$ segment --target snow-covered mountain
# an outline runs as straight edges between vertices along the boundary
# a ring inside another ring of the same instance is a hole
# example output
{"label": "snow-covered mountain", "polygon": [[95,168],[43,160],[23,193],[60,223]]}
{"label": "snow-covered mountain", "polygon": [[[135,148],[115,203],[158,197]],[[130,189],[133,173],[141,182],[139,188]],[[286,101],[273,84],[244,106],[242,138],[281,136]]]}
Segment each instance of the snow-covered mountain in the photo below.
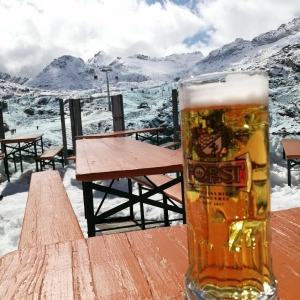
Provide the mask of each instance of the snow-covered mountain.
{"label": "snow-covered mountain", "polygon": [[[86,121],[85,133],[89,133],[112,130],[111,114],[104,116],[107,100],[106,81],[105,72],[100,71],[106,66],[112,69],[108,72],[111,94],[122,94],[124,99],[125,122],[126,128],[156,126],[164,125],[171,133],[172,123],[172,115],[170,97],[172,88],[176,88],[176,80],[185,76],[216,71],[250,69],[261,69],[267,71],[270,76],[270,93],[271,139],[280,144],[280,136],[300,134],[300,69],[300,19],[298,18],[285,25],[281,25],[277,30],[273,30],[262,34],[249,41],[238,38],[233,42],[213,51],[206,58],[199,52],[172,55],[160,58],[153,58],[142,54],[138,54],[128,57],[113,57],[101,51],[85,62],[80,58],[65,56],[56,59],[34,78],[30,79],[23,85],[9,81],[9,76],[1,74],[6,79],[0,79],[0,96],[8,107],[5,116],[5,122],[11,126],[23,123],[26,127],[42,120],[49,120],[58,114],[57,101],[58,97],[65,99],[78,98],[83,99],[83,116],[87,116]],[[137,109],[141,102],[146,102],[150,105],[145,109]],[[98,128],[99,119],[103,126]],[[95,111],[95,106],[100,109]]]}
{"label": "snow-covered mountain", "polygon": [[298,46],[300,39],[300,18],[297,18],[285,25],[281,25],[277,30],[273,30],[258,36],[249,41],[238,38],[233,42],[211,52],[205,57],[189,69],[183,71],[180,75],[185,76],[192,74],[204,73],[229,70],[254,69],[263,69],[273,74],[272,69],[281,69],[290,71],[290,65],[286,63],[286,58],[288,54],[291,60],[295,62],[296,64],[300,57],[298,52],[294,51],[293,54],[284,52],[281,50],[291,47]]}
{"label": "snow-covered mountain", "polygon": [[[69,89],[73,90],[97,88],[101,88],[106,85],[106,74],[101,70],[108,67],[112,70],[108,72],[109,80],[112,84],[116,84],[120,82],[141,82],[149,80],[164,81],[173,81],[177,73],[191,67],[203,57],[202,53],[198,52],[182,54],[175,54],[161,58],[152,58],[146,55],[138,54],[128,57],[112,57],[101,50],[85,63],[82,59],[66,55],[56,59],[34,78],[30,80],[26,83],[27,86],[51,90]],[[95,82],[95,76],[98,78]]]}
{"label": "snow-covered mountain", "polygon": [[[238,38],[233,42],[211,52],[205,57],[199,52],[180,54],[175,54],[160,58],[152,57],[142,54],[137,54],[127,57],[114,57],[101,51],[96,54],[85,62],[82,59],[66,55],[55,60],[34,78],[27,81],[26,86],[50,90],[57,90],[66,89],[73,90],[97,88],[105,88],[106,82],[106,73],[101,71],[104,67],[112,69],[108,73],[110,83],[117,85],[127,82],[142,82],[150,80],[164,82],[171,82],[176,79],[196,74],[228,70],[253,69],[264,69],[273,75],[297,70],[299,62],[299,53],[297,49],[300,37],[300,18],[296,18],[289,23],[281,25],[277,30],[273,30],[262,34],[249,41]],[[287,51],[289,47],[293,49],[293,53]],[[99,79],[94,81],[95,76]]]}

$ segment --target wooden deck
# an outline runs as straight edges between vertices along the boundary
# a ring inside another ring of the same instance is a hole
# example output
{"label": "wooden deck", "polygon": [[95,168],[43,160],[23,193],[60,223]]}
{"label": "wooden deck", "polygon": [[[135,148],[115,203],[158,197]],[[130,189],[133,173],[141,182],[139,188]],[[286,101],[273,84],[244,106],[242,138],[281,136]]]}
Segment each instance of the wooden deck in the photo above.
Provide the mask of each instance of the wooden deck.
{"label": "wooden deck", "polygon": [[[187,248],[186,225],[178,226],[102,236],[18,250],[8,254],[0,259],[0,295],[5,299],[117,299],[183,299],[184,277],[187,267]],[[300,208],[296,208],[272,213],[273,242],[272,246],[274,271],[279,283],[279,295],[281,300],[299,300],[300,270]]]}

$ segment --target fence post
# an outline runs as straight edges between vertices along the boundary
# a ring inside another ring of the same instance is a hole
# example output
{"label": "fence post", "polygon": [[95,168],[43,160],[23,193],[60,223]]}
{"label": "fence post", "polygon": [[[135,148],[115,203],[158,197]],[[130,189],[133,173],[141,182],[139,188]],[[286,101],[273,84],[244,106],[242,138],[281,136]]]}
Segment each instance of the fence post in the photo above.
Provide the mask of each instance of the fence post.
{"label": "fence post", "polygon": [[75,136],[82,135],[82,127],[81,114],[80,99],[69,99],[69,106],[71,125],[72,140],[73,150],[73,155],[76,155],[76,145]]}
{"label": "fence post", "polygon": [[73,99],[69,99],[69,107],[70,119],[71,131],[72,141],[73,151],[73,155],[76,155],[76,149],[75,136],[76,134],[75,129],[75,125],[74,118],[75,120],[73,105]]}
{"label": "fence post", "polygon": [[[3,120],[2,104],[2,103],[1,101],[0,116],[0,137],[1,139],[5,139],[5,132]],[[5,150],[4,148],[4,144],[2,143],[1,143],[1,150],[3,154]]]}
{"label": "fence post", "polygon": [[62,136],[63,142],[63,146],[64,160],[64,164],[66,165],[68,164],[68,160],[66,159],[68,155],[67,147],[66,130],[65,121],[64,112],[63,99],[59,98],[58,100],[59,100],[60,111],[61,119]]}
{"label": "fence post", "polygon": [[112,107],[113,125],[113,130],[116,131],[124,131],[125,129],[124,114],[123,103],[123,99],[122,95],[113,95],[115,96],[111,96]]}
{"label": "fence post", "polygon": [[173,121],[174,137],[174,141],[178,142],[178,137],[176,133],[178,130],[179,132],[178,113],[178,93],[177,89],[172,89],[172,97],[173,115]]}
{"label": "fence post", "polygon": [[74,99],[73,102],[74,115],[75,117],[74,119],[76,131],[76,135],[82,135],[82,125],[81,114],[81,110],[80,99]]}

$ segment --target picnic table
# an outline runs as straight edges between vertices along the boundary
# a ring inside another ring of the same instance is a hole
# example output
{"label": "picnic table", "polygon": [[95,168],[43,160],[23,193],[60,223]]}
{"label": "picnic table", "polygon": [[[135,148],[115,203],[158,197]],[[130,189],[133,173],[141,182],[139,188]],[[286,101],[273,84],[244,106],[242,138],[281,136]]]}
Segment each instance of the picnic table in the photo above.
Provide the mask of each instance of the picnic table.
{"label": "picnic table", "polygon": [[[75,139],[89,139],[113,137],[120,137],[129,136],[135,134],[136,140],[140,140],[142,141],[149,140],[153,140],[154,137],[156,137],[156,142],[157,146],[159,143],[159,132],[163,131],[166,129],[163,127],[157,127],[155,128],[148,128],[136,129],[121,131],[110,132],[104,133],[95,134],[87,135],[75,136]],[[144,134],[150,133],[150,136]]]}
{"label": "picnic table", "polygon": [[[76,140],[76,179],[83,182],[83,190],[85,214],[87,220],[88,234],[89,238],[96,235],[95,225],[98,224],[116,221],[116,222],[128,220],[135,221],[133,214],[133,205],[137,203],[144,203],[172,211],[182,213],[182,209],[175,205],[165,204],[149,199],[150,196],[158,193],[180,182],[183,186],[182,174],[168,182],[153,188],[145,193],[137,196],[132,194],[130,183],[128,185],[128,193],[115,188],[110,184],[108,187],[101,184],[100,180],[111,180],[112,184],[116,179],[177,172],[181,173],[183,169],[182,160],[182,152],[160,147],[125,137],[120,137],[115,139],[109,138]],[[101,202],[99,207],[94,214],[94,201],[93,190],[101,191],[108,194],[112,194],[129,200],[106,211],[100,209],[105,199]],[[130,216],[121,218],[112,218],[113,215],[127,208],[130,210]]]}
{"label": "picnic table", "polygon": [[298,166],[300,165],[300,140],[296,139],[282,139],[283,153],[283,157],[287,162],[287,171],[288,185],[291,186],[291,172],[293,167]]}
{"label": "picnic table", "polygon": [[[9,158],[18,154],[20,161],[21,172],[23,172],[22,155],[22,151],[31,154],[35,159],[38,155],[38,146],[41,150],[41,154],[43,151],[43,143],[42,138],[43,134],[39,133],[40,134],[30,134],[11,137],[10,138],[0,139],[0,143],[2,143],[4,147],[4,160],[5,172],[7,175],[8,182],[10,180],[8,164],[8,158]],[[36,170],[38,170],[38,164],[36,161]]]}
{"label": "picnic table", "polygon": [[[7,254],[0,261],[0,294],[3,299],[100,299],[154,299],[158,300],[167,299],[183,299],[184,279],[188,264],[186,225],[181,225],[148,230],[99,236],[91,238],[52,244],[18,250]],[[273,265],[279,288],[279,296],[281,300],[292,300],[299,299],[300,271],[300,207],[288,210],[273,212],[271,220],[273,239],[272,247]]]}

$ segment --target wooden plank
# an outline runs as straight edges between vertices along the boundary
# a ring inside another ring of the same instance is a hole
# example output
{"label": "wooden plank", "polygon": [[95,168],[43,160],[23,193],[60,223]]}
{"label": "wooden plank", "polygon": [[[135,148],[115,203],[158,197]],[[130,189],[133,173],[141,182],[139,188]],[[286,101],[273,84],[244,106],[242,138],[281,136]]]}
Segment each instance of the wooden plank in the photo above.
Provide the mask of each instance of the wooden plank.
{"label": "wooden plank", "polygon": [[0,291],[1,299],[83,299],[96,299],[93,290],[94,283],[91,274],[89,257],[85,240],[82,239],[77,241],[40,246],[36,248],[29,248],[9,253],[0,260]]}
{"label": "wooden plank", "polygon": [[181,144],[180,142],[175,141],[173,142],[169,142],[164,144],[158,145],[161,147],[168,148],[175,147]]}
{"label": "wooden plank", "polygon": [[282,143],[286,157],[290,159],[295,158],[293,159],[300,158],[300,140],[296,139],[282,139]]}
{"label": "wooden plank", "polygon": [[54,159],[54,157],[60,153],[63,149],[63,146],[55,146],[57,147],[52,147],[47,150],[40,155],[41,156],[36,157],[36,160],[40,161],[41,160],[49,160]]}
{"label": "wooden plank", "polygon": [[[153,298],[158,300],[165,299],[183,299],[184,283],[184,276],[187,270],[187,250],[186,235],[177,236],[177,232],[181,229],[170,227],[170,230],[167,231],[163,229],[153,229],[145,231],[132,232],[126,234],[133,252],[137,258],[149,285]],[[180,244],[178,241],[180,238]]]}
{"label": "wooden plank", "polygon": [[[81,299],[183,299],[184,279],[188,264],[186,225],[172,227],[103,236],[69,242],[53,244],[19,250],[8,254],[0,259],[0,291],[1,299]],[[273,242],[272,247],[274,271],[279,283],[279,295],[281,300],[298,299],[300,279],[300,259],[299,255],[300,239],[300,208],[272,213]],[[286,244],[287,241],[293,241],[294,247],[297,251],[290,251],[291,244]]]}
{"label": "wooden plank", "polygon": [[299,291],[300,279],[300,261],[299,257],[300,249],[300,208],[295,208],[293,209],[285,210],[272,213],[272,246],[273,266],[275,275],[278,281],[280,299],[283,300],[297,299]]}
{"label": "wooden plank", "polygon": [[31,179],[26,207],[19,244],[19,249],[38,246],[48,244],[62,242],[79,239],[83,239],[83,234],[67,194],[58,171],[45,171],[45,172],[32,173]]}
{"label": "wooden plank", "polygon": [[108,299],[113,300],[126,299],[153,299],[146,279],[140,267],[139,260],[134,254],[128,241],[126,234],[114,234],[101,237],[101,248],[99,243],[100,241],[99,237],[90,238],[87,240],[88,244],[92,270],[93,279],[96,284],[94,287],[95,293],[97,299]]}
{"label": "wooden plank", "polygon": [[103,133],[89,135],[75,136],[76,139],[93,139],[111,137],[119,137],[127,135],[130,135],[138,133],[153,133],[161,131],[163,131],[166,129],[163,127],[158,127],[156,128],[146,128],[129,130],[119,131]]}
{"label": "wooden plank", "polygon": [[74,156],[70,156],[65,159],[69,161],[70,160],[72,160],[76,161],[76,155],[72,155]]}
{"label": "wooden plank", "polygon": [[112,111],[113,121],[113,129],[115,132],[118,131],[124,131],[125,129],[124,117],[123,98],[122,94],[117,95],[111,96]]}

